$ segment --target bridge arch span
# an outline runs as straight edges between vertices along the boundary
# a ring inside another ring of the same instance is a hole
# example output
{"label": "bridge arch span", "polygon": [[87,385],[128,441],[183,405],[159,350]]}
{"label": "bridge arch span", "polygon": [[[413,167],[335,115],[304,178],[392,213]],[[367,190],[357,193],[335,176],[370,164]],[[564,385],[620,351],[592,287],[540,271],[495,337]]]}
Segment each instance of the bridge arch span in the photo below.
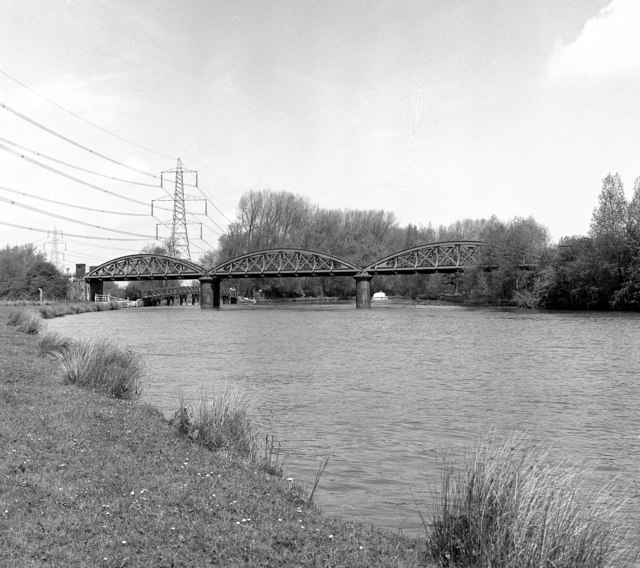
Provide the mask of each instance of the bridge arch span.
{"label": "bridge arch span", "polygon": [[119,257],[108,261],[97,267],[93,267],[85,277],[86,282],[107,281],[146,280],[184,280],[201,278],[207,270],[192,261],[155,254],[135,254]]}
{"label": "bridge arch span", "polygon": [[376,261],[361,270],[371,275],[414,274],[421,273],[425,274],[440,272],[454,272],[478,266],[480,259],[480,250],[487,245],[480,241],[462,241],[458,240],[432,243],[411,248],[394,253]]}
{"label": "bridge arch span", "polygon": [[321,276],[354,276],[362,271],[360,267],[337,257],[330,255],[302,249],[270,249],[247,253],[219,264],[207,271],[206,276],[210,278],[281,277]]}

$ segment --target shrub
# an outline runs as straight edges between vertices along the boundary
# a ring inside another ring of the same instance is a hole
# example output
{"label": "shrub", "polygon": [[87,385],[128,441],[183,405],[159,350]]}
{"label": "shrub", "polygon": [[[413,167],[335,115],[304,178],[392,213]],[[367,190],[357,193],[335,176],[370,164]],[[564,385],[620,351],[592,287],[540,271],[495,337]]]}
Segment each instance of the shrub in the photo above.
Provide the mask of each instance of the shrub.
{"label": "shrub", "polygon": [[84,386],[101,390],[119,399],[138,398],[142,391],[142,381],[144,373],[144,363],[137,354],[130,350],[124,350],[106,341],[90,340],[73,342],[65,349],[56,354],[62,370],[63,380],[68,383]]}
{"label": "shrub", "polygon": [[204,390],[201,391],[199,399],[195,404],[188,408],[183,405],[174,418],[174,422],[180,430],[212,450],[227,449],[244,456],[256,458],[258,446],[259,427],[256,417],[256,408],[255,399],[241,390],[225,385],[221,388],[216,390],[210,395]]}
{"label": "shrub", "polygon": [[629,533],[620,513],[622,505],[613,507],[605,490],[595,492],[587,489],[580,468],[562,463],[549,464],[549,455],[536,446],[528,445],[524,436],[514,434],[501,445],[487,443],[472,452],[463,471],[447,468],[443,475],[442,493],[438,497],[434,522],[426,527],[428,556],[440,566],[490,568],[599,568],[625,565],[624,560],[630,553],[627,540]]}

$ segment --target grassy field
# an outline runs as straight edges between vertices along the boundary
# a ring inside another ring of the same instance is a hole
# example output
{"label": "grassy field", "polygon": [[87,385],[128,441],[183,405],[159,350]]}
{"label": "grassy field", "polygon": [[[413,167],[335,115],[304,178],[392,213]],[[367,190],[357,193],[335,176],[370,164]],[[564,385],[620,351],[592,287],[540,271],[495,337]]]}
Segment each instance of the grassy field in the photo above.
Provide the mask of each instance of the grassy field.
{"label": "grassy field", "polygon": [[110,397],[103,393],[63,382],[58,362],[51,355],[39,355],[37,334],[23,333],[5,325],[10,307],[0,308],[0,566],[95,566],[114,567],[225,566],[322,567],[425,566],[425,545],[420,541],[323,516],[299,489],[284,478],[268,474],[254,462],[222,452],[213,452],[171,427],[156,410],[148,406]]}

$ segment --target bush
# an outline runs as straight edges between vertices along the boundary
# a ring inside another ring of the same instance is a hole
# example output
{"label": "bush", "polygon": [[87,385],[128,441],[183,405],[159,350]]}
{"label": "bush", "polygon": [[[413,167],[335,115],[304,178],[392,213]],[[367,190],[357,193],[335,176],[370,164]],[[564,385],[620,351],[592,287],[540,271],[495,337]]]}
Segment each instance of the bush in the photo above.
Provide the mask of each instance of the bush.
{"label": "bush", "polygon": [[439,496],[434,521],[426,527],[428,556],[440,566],[490,568],[600,568],[625,565],[624,560],[630,553],[625,544],[629,534],[620,514],[621,506],[612,507],[604,490],[596,493],[587,489],[578,467],[561,463],[554,465],[548,463],[548,453],[528,444],[524,436],[514,434],[501,445],[494,445],[490,441],[470,454],[463,472],[448,467],[444,473],[442,492]]}
{"label": "bush", "polygon": [[138,398],[142,391],[142,381],[144,373],[144,364],[138,355],[130,350],[124,350],[106,341],[91,340],[73,342],[66,348],[56,354],[62,369],[63,380],[68,383],[94,388],[106,392],[115,398],[124,399]]}

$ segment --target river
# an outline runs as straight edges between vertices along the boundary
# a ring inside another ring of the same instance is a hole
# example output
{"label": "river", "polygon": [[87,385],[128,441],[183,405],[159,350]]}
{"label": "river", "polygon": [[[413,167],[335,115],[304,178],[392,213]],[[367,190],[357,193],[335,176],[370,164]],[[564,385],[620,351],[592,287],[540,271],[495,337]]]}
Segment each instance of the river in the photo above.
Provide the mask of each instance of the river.
{"label": "river", "polygon": [[603,485],[613,479],[620,497],[631,497],[631,516],[640,518],[640,314],[523,311],[434,304],[375,304],[371,310],[356,310],[353,304],[290,304],[225,306],[220,310],[204,310],[190,306],[155,307],[85,314],[48,321],[48,328],[66,336],[108,338],[129,346],[146,358],[150,375],[142,398],[171,414],[178,408],[181,389],[186,400],[195,399],[199,390],[235,384],[257,395],[262,419],[282,445],[287,475],[311,488],[321,459],[330,458],[314,499],[326,513],[412,534],[422,533],[418,511],[428,507],[438,484],[438,472],[444,460],[460,461],[473,442],[493,431],[498,438],[520,430],[551,448],[553,458],[580,462],[591,470],[590,482]]}

